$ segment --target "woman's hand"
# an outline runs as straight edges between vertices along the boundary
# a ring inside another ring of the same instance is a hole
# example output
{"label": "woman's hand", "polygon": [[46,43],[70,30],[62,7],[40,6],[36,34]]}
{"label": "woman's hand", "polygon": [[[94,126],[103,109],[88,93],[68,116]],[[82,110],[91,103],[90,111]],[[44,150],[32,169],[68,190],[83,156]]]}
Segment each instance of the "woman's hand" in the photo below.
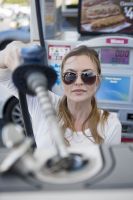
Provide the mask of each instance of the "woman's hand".
{"label": "woman's hand", "polygon": [[14,41],[10,43],[9,43],[4,50],[0,51],[0,68],[7,68],[11,70],[12,71],[16,69],[18,65],[19,66],[21,63],[21,54],[20,54],[22,47],[26,47],[30,44],[28,44],[18,41]]}

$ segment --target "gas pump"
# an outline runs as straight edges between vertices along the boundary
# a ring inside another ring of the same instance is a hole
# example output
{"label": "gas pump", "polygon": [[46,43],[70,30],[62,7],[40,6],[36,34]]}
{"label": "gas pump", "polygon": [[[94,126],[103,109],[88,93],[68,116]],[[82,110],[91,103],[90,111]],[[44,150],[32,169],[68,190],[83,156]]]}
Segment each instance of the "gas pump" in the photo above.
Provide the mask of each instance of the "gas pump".
{"label": "gas pump", "polygon": [[100,107],[104,109],[108,109],[113,112],[117,112],[120,120],[122,124],[122,142],[133,142],[133,91],[133,54],[133,39],[131,36],[121,35],[123,36],[116,35],[118,36],[105,36],[92,39],[86,42],[85,43],[89,46],[93,47],[98,51],[101,63],[103,78],[101,83],[101,87],[97,94],[97,96],[98,102]]}
{"label": "gas pump", "polygon": [[[62,58],[68,51],[76,46],[83,44],[93,48],[98,52],[101,63],[102,75],[102,79],[100,88],[97,94],[97,98],[98,104],[100,108],[109,110],[109,111],[117,113],[122,124],[122,142],[133,142],[133,122],[132,118],[133,114],[133,70],[132,62],[133,63],[132,57],[133,51],[133,37],[124,35],[123,36],[117,35],[111,35],[109,36],[98,36],[94,38],[84,41],[77,40],[72,42],[63,40],[62,41],[58,40],[46,40],[46,45],[48,57],[48,63],[59,73],[60,69],[60,65]],[[54,92],[62,96],[62,90],[60,82],[60,78],[59,77],[56,83],[53,88]]]}

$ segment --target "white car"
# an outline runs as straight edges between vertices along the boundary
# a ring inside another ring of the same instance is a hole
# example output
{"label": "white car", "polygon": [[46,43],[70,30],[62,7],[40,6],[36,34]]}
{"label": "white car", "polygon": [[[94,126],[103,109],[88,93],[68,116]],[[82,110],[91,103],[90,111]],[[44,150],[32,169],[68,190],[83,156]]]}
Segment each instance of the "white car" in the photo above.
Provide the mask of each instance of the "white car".
{"label": "white car", "polygon": [[[0,119],[4,119],[4,122],[13,122],[22,125],[23,123],[23,121],[20,108],[18,99],[16,97],[12,96],[12,94],[7,90],[0,85]],[[6,45],[15,40],[17,40],[25,42],[25,43],[30,41],[30,36],[29,27],[21,27],[23,28],[14,29],[10,29],[3,31],[0,32],[0,50],[4,49]]]}
{"label": "white car", "polygon": [[20,107],[19,102],[19,100],[8,91],[5,87],[1,86],[0,87],[0,92],[2,95],[0,97],[0,120],[1,118],[4,122],[5,123],[13,122],[13,123],[21,125],[23,128],[23,120]]}

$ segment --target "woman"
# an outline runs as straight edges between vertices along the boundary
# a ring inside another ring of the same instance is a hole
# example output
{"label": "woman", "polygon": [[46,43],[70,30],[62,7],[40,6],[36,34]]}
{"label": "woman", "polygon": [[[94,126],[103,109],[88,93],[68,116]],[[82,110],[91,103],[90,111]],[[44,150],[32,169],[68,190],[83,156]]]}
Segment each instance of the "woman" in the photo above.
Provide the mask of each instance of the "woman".
{"label": "woman", "polygon": [[[62,83],[64,91],[64,95],[61,99],[56,95],[50,92],[49,93],[52,103],[57,113],[60,125],[64,130],[64,138],[67,144],[71,146],[97,144],[119,144],[121,141],[121,125],[115,113],[110,113],[97,108],[97,105],[95,97],[96,92],[99,87],[101,79],[101,71],[99,59],[97,53],[92,49],[85,46],[79,46],[68,53],[64,58],[62,62],[61,71]],[[48,127],[46,121],[43,116],[37,98],[28,97],[29,110],[32,117],[32,121],[35,139],[38,147],[43,147],[41,148],[53,146],[54,142],[54,138],[50,137],[50,127]],[[21,48],[25,44],[19,44],[19,42],[13,42],[7,46],[5,50],[0,53],[1,61],[0,66],[1,68],[0,81],[15,93],[11,81],[9,81],[9,72],[8,68],[13,71],[20,62],[21,58],[19,53]]]}

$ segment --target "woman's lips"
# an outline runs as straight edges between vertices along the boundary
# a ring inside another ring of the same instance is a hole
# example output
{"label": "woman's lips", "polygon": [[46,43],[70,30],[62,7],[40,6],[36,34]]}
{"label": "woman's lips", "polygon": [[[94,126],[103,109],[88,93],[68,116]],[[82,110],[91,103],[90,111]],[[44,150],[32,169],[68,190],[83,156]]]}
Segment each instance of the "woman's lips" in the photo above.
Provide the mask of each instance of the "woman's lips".
{"label": "woman's lips", "polygon": [[86,90],[80,89],[76,89],[71,91],[73,92],[71,93],[81,94],[86,92]]}

